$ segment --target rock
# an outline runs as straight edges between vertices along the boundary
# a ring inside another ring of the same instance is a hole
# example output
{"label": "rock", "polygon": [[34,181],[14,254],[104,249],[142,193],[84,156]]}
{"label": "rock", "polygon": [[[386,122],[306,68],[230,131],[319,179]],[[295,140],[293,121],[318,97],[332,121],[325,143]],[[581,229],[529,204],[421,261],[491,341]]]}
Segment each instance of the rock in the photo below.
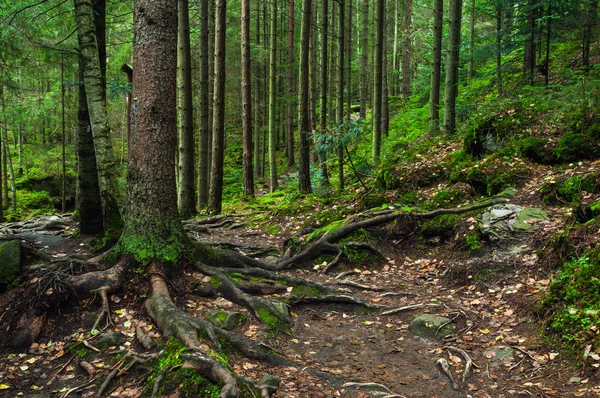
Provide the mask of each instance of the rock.
{"label": "rock", "polygon": [[260,380],[260,384],[273,387],[278,387],[280,383],[280,380],[276,377],[272,375],[267,374]]}
{"label": "rock", "polygon": [[512,347],[504,346],[500,346],[502,347],[492,347],[491,350],[492,355],[490,355],[492,360],[502,361],[512,359],[515,351]]}
{"label": "rock", "polygon": [[208,321],[214,325],[218,327],[226,330],[231,331],[239,327],[244,319],[243,315],[237,312],[231,312],[223,310],[208,310],[205,315]]}
{"label": "rock", "polygon": [[100,340],[94,345],[99,349],[104,349],[107,347],[118,346],[122,344],[125,340],[122,334],[118,332],[111,332],[109,333],[104,333],[100,335]]}
{"label": "rock", "polygon": [[536,229],[537,222],[548,220],[548,216],[544,210],[536,208],[524,208],[520,206],[511,204],[494,206],[491,210],[485,212],[482,216],[481,232],[491,240],[506,240],[515,239],[519,233],[526,232],[530,232]]}
{"label": "rock", "polygon": [[[11,240],[4,243],[0,244],[0,285],[5,287],[13,283],[19,276],[21,269],[21,246],[19,240]],[[0,287],[0,291],[5,290]]]}
{"label": "rock", "polygon": [[409,330],[414,337],[429,338],[442,338],[447,335],[452,333],[455,327],[449,318],[430,314],[423,314],[414,318],[410,324]]}

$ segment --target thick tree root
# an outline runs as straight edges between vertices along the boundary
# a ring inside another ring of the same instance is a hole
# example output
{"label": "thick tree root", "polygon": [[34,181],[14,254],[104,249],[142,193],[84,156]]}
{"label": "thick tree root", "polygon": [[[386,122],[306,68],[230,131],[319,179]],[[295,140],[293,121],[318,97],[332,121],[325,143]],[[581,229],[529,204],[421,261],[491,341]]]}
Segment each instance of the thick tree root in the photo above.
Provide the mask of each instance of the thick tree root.
{"label": "thick tree root", "polygon": [[364,220],[356,221],[349,220],[347,224],[336,230],[328,232],[314,243],[296,255],[282,260],[274,265],[265,265],[262,267],[273,270],[280,270],[302,265],[322,255],[336,255],[341,251],[339,242],[353,233],[361,229],[373,227],[386,224],[400,218],[405,217],[431,219],[441,215],[452,214],[459,214],[484,208],[498,204],[507,202],[509,200],[502,198],[498,198],[488,202],[467,207],[452,209],[440,209],[428,212],[418,213],[399,211],[379,215]]}

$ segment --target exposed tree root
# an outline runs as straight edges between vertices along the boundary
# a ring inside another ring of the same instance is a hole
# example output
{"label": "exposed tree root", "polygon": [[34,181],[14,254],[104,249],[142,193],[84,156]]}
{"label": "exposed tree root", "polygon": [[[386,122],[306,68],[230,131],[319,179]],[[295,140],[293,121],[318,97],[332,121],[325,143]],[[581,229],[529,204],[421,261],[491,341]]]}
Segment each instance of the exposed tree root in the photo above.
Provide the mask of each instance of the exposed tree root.
{"label": "exposed tree root", "polygon": [[102,306],[101,311],[98,316],[91,330],[97,330],[98,327],[101,321],[106,316],[107,326],[112,324],[112,320],[110,316],[110,311],[108,297],[107,295],[108,287],[103,287],[94,291],[100,295],[102,302]]}
{"label": "exposed tree root", "polygon": [[364,220],[356,221],[349,220],[349,222],[337,230],[330,231],[299,253],[289,258],[283,260],[274,265],[263,265],[265,269],[280,270],[302,265],[322,255],[337,255],[341,250],[339,242],[353,233],[364,228],[369,228],[389,223],[403,217],[430,219],[441,215],[454,214],[459,214],[488,207],[494,205],[507,202],[509,200],[502,198],[498,198],[488,202],[467,207],[452,209],[440,209],[423,213],[399,211],[379,215]]}
{"label": "exposed tree root", "polygon": [[132,350],[128,350],[122,358],[113,366],[112,370],[101,385],[96,394],[97,397],[101,397],[104,393],[112,381],[115,377],[119,377],[124,374],[135,365],[139,363],[144,363],[152,359],[157,358],[158,354],[143,354],[137,353]]}

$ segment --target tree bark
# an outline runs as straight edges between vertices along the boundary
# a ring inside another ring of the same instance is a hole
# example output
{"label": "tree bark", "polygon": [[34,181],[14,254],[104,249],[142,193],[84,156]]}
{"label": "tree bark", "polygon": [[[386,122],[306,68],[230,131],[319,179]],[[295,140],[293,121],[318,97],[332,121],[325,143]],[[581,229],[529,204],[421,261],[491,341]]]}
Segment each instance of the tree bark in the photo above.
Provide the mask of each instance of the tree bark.
{"label": "tree bark", "polygon": [[458,93],[458,73],[459,59],[461,14],[462,0],[450,0],[449,5],[449,20],[448,49],[446,67],[445,99],[444,110],[444,127],[446,132],[451,134],[455,132],[456,128],[456,100]]}
{"label": "tree bark", "polygon": [[383,58],[384,24],[383,22],[385,14],[385,0],[377,0],[377,25],[376,38],[375,61],[375,71],[374,69],[375,80],[373,104],[373,153],[372,155],[373,163],[378,164],[380,159],[381,143],[382,98],[383,79],[382,78]]}
{"label": "tree bark", "polygon": [[362,22],[361,37],[361,78],[360,76],[361,83],[360,106],[360,117],[365,119],[368,100],[368,89],[369,85],[368,80],[368,73],[369,69],[368,65],[369,53],[369,37],[368,32],[370,32],[371,27],[369,23],[369,4],[370,0],[362,0],[362,7],[361,18]]}
{"label": "tree bark", "polygon": [[412,61],[412,55],[413,51],[412,46],[412,36],[413,34],[412,29],[413,7],[413,0],[405,0],[404,32],[404,47],[402,67],[402,89],[404,98],[407,99],[411,94]]}
{"label": "tree bark", "polygon": [[[344,61],[345,25],[345,0],[339,0],[338,31],[338,85],[338,89],[336,101],[336,123],[339,130],[338,134],[342,135],[345,133],[344,122],[344,94],[345,80],[344,71],[345,65]],[[337,149],[338,165],[338,188],[341,192],[344,188],[344,146],[340,143]]]}
{"label": "tree bark", "polygon": [[598,0],[587,0],[583,2],[584,12],[584,20],[582,50],[582,61],[584,69],[588,72],[590,65],[590,53],[591,41],[593,40],[598,18]]}
{"label": "tree bark", "polygon": [[505,32],[503,32],[503,20],[502,3],[498,2],[496,9],[496,67],[497,83],[496,81],[498,96],[502,96],[503,92],[503,82],[502,63],[503,41],[503,36]]}
{"label": "tree bark", "polygon": [[242,64],[242,108],[243,142],[243,162],[244,196],[248,198],[254,198],[254,178],[252,166],[253,151],[252,142],[252,133],[251,85],[250,64],[251,60],[250,51],[250,0],[242,0],[241,27],[241,42]]}
{"label": "tree bark", "polygon": [[178,0],[178,52],[177,56],[179,89],[178,96],[178,108],[179,156],[178,169],[179,173],[178,198],[179,215],[185,219],[192,217],[196,213],[195,206],[195,196],[194,137],[192,91],[192,78],[190,44],[190,32],[188,0]]}
{"label": "tree bark", "polygon": [[328,97],[329,84],[328,80],[329,76],[328,65],[328,57],[329,19],[329,0],[322,0],[322,8],[321,17],[322,21],[321,28],[321,85],[320,108],[320,140],[316,143],[320,161],[321,179],[321,183],[325,185],[329,185],[329,176],[326,162],[327,158],[327,152],[325,148],[327,137]]}
{"label": "tree bark", "polygon": [[288,75],[287,79],[288,87],[287,116],[287,136],[286,143],[288,166],[289,168],[295,164],[294,144],[294,128],[295,130],[294,116],[296,104],[296,86],[294,70],[295,48],[294,36],[295,22],[295,0],[289,0],[288,5],[288,48],[287,57]]}
{"label": "tree bark", "polygon": [[0,222],[4,222],[4,204],[6,201],[3,202],[3,179],[5,179],[2,172],[2,163],[4,159],[1,148],[2,148],[4,139],[3,138],[4,134],[3,133],[7,128],[6,123],[5,103],[4,92],[4,88],[3,84],[0,84],[0,110],[1,114],[0,127],[2,129],[2,133],[0,134]]}
{"label": "tree bark", "polygon": [[177,145],[176,113],[177,7],[177,0],[137,0],[135,4],[134,39],[134,82],[133,87],[134,109],[131,150],[132,154],[129,164],[127,189],[129,204],[123,233],[118,243],[121,253],[132,254],[141,264],[156,260],[166,264],[174,263],[183,257],[187,241],[183,226],[178,216],[175,180],[175,157]]}
{"label": "tree bark", "polygon": [[439,116],[440,96],[441,74],[442,35],[443,11],[443,0],[434,0],[434,17],[433,38],[432,61],[431,83],[430,94],[429,123],[429,132],[437,132],[439,129]]}
{"label": "tree bark", "polygon": [[[95,234],[103,232],[102,212],[95,151],[86,98],[85,88],[85,84],[80,84],[79,89],[78,112],[78,138],[77,143],[78,165],[77,184],[78,182],[78,200],[77,207],[79,211],[80,217],[79,227],[82,234]],[[83,81],[83,62],[80,56],[79,67],[80,80]]]}
{"label": "tree bark", "polygon": [[276,82],[277,76],[276,60],[277,42],[277,0],[271,0],[270,40],[269,59],[269,122],[268,126],[269,130],[269,154],[270,176],[270,192],[276,191],[278,187],[277,162],[277,148],[276,103],[276,94],[277,86]]}
{"label": "tree bark", "polygon": [[119,207],[119,195],[117,185],[117,164],[111,141],[111,133],[108,121],[104,84],[96,33],[96,29],[94,24],[92,4],[90,0],[75,0],[75,12],[77,23],[77,34],[84,67],[84,83],[86,87],[86,95],[94,141],[98,171],[98,177],[103,214],[103,223],[105,230],[112,229],[118,229],[123,225]]}
{"label": "tree bark", "polygon": [[303,7],[302,20],[301,43],[299,75],[299,113],[298,117],[299,123],[299,146],[300,150],[299,163],[299,193],[306,194],[312,192],[310,176],[310,152],[309,154],[310,142],[309,133],[311,130],[310,116],[309,73],[309,64],[310,36],[312,17],[312,0],[303,0]]}
{"label": "tree bark", "polygon": [[226,69],[225,60],[226,55],[225,51],[226,31],[226,0],[217,0],[215,6],[215,49],[214,66],[215,73],[213,103],[213,136],[211,174],[211,179],[209,195],[209,210],[214,213],[220,213],[222,208],[223,170],[225,129],[224,122],[225,98],[225,73]]}
{"label": "tree bark", "polygon": [[473,78],[475,74],[474,59],[475,35],[475,19],[476,15],[475,4],[475,0],[471,0],[470,15],[470,35],[469,52],[468,75],[469,79]]}
{"label": "tree bark", "polygon": [[200,61],[199,70],[200,74],[199,81],[199,125],[200,135],[199,139],[198,180],[198,210],[204,209],[208,204],[209,180],[209,145],[210,131],[209,116],[210,112],[209,81],[212,77],[209,74],[209,25],[208,4],[210,0],[200,0],[200,35],[199,39]]}

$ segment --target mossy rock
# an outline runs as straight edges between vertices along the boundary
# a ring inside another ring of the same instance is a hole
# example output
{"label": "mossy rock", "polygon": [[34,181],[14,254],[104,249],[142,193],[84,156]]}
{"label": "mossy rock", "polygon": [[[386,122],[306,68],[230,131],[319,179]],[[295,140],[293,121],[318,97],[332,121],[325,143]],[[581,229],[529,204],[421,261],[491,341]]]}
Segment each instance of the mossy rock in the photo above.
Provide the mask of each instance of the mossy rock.
{"label": "mossy rock", "polygon": [[600,174],[596,173],[588,173],[586,174],[573,176],[557,181],[546,184],[541,190],[542,198],[545,203],[550,204],[558,204],[566,202],[572,204],[579,204],[582,200],[582,193],[585,192],[594,194],[596,193],[600,193]]}
{"label": "mossy rock", "polygon": [[420,226],[420,234],[424,237],[432,237],[436,236],[440,237],[444,239],[448,238],[455,232],[459,225],[461,220],[460,216],[456,215],[441,215],[425,222]]}
{"label": "mossy rock", "polygon": [[383,205],[387,201],[385,197],[380,195],[374,194],[369,194],[364,196],[361,200],[360,205],[361,209],[366,210],[379,207]]}
{"label": "mossy rock", "polygon": [[556,163],[557,159],[553,152],[554,148],[551,147],[551,143],[547,138],[533,137],[527,137],[519,142],[519,151],[521,155],[535,163],[548,165]]}
{"label": "mossy rock", "polygon": [[513,230],[517,231],[530,232],[535,228],[534,226],[536,222],[548,220],[549,219],[547,214],[544,210],[537,208],[525,208],[516,213],[516,218],[512,226]]}
{"label": "mossy rock", "polygon": [[241,324],[245,318],[241,313],[236,312],[232,312],[221,310],[208,310],[205,314],[207,320],[214,325],[220,328],[230,331],[237,329]]}
{"label": "mossy rock", "polygon": [[566,163],[589,159],[594,159],[598,157],[599,153],[598,146],[591,137],[582,133],[570,132],[563,135],[560,140],[554,151],[554,156],[561,162]]}
{"label": "mossy rock", "polygon": [[415,337],[430,339],[441,338],[450,334],[454,331],[455,327],[449,318],[431,314],[423,314],[415,317],[410,323],[409,328],[410,333]]}
{"label": "mossy rock", "polygon": [[2,285],[5,287],[16,281],[20,274],[21,268],[21,243],[17,240],[11,240],[0,244],[0,291],[2,291]]}
{"label": "mossy rock", "polygon": [[118,346],[122,344],[125,340],[122,334],[118,332],[112,332],[108,333],[104,333],[100,335],[100,339],[98,341],[95,345],[98,349],[104,349],[108,347]]}
{"label": "mossy rock", "polygon": [[463,202],[475,193],[473,189],[470,185],[463,183],[459,183],[450,188],[437,191],[437,193],[429,200],[424,205],[424,207],[435,208],[446,208],[453,207]]}

